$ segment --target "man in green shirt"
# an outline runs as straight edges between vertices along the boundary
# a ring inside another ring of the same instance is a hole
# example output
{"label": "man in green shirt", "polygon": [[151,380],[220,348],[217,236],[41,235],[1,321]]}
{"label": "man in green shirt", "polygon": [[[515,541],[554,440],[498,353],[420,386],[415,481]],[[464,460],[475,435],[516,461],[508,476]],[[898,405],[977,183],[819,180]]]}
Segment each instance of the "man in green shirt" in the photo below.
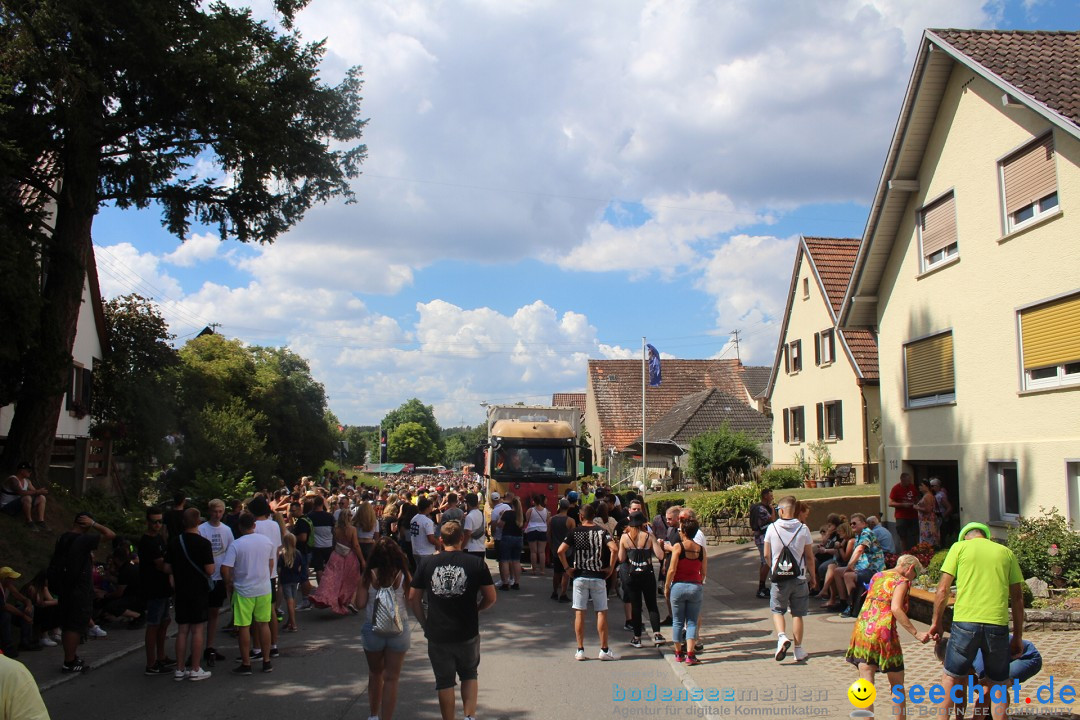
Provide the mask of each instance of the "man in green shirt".
{"label": "man in green shirt", "polygon": [[[1010,659],[1022,654],[1024,613],[1022,586],[1023,578],[1015,556],[1007,547],[991,540],[989,527],[980,523],[968,523],[961,532],[957,543],[952,546],[942,566],[942,574],[935,598],[933,622],[928,632],[932,637],[940,637],[944,612],[954,580],[957,586],[957,595],[953,610],[953,621],[946,651],[942,684],[946,693],[944,715],[948,717],[957,701],[952,692],[954,684],[963,690],[964,679],[970,674],[974,658],[980,650],[986,663],[985,675],[993,686],[1007,686]],[[1003,687],[991,693],[992,717],[1005,719],[1008,705],[1008,690]],[[1009,604],[1012,608],[1013,635],[1010,642],[1009,621]]]}

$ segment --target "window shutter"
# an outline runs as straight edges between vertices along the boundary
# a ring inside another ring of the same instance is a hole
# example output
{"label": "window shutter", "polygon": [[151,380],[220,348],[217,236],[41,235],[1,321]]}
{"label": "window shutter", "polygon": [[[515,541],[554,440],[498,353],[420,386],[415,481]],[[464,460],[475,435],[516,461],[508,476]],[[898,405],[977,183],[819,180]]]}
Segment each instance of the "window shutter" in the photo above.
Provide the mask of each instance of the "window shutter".
{"label": "window shutter", "polygon": [[1051,133],[1042,139],[1022,149],[1002,162],[1002,168],[1005,191],[1006,213],[1011,214],[1023,207],[1043,198],[1057,190],[1053,138]]}
{"label": "window shutter", "polygon": [[948,332],[909,344],[905,346],[907,390],[908,399],[955,392],[953,353],[953,340],[952,333]]}
{"label": "window shutter", "polygon": [[72,411],[76,399],[75,395],[77,386],[77,374],[80,369],[72,365],[69,382],[69,386],[65,403],[65,410]]}
{"label": "window shutter", "polygon": [[832,410],[833,416],[835,419],[835,436],[837,440],[843,440],[843,426],[842,401],[837,400],[833,406]]}
{"label": "window shutter", "polygon": [[791,374],[790,359],[788,345],[784,343],[783,348],[783,355],[784,369],[786,374]]}
{"label": "window shutter", "polygon": [[835,341],[835,330],[830,330],[828,335],[829,355],[829,362],[836,362]]}
{"label": "window shutter", "polygon": [[824,439],[824,407],[822,403],[817,403],[816,406],[817,432],[817,439],[820,441]]}
{"label": "window shutter", "polygon": [[782,411],[783,423],[783,437],[785,443],[790,442],[790,411],[785,407]]}
{"label": "window shutter", "polygon": [[819,366],[821,365],[821,337],[820,333],[815,333],[814,336],[815,364]]}
{"label": "window shutter", "polygon": [[1069,297],[1021,312],[1021,335],[1024,370],[1080,361],[1080,294]]}
{"label": "window shutter", "polygon": [[949,194],[930,205],[923,208],[921,215],[922,253],[925,258],[956,242],[957,238],[955,207],[953,192]]}
{"label": "window shutter", "polygon": [[91,369],[87,368],[82,368],[82,395],[81,402],[88,413],[92,407],[93,391],[93,373]]}

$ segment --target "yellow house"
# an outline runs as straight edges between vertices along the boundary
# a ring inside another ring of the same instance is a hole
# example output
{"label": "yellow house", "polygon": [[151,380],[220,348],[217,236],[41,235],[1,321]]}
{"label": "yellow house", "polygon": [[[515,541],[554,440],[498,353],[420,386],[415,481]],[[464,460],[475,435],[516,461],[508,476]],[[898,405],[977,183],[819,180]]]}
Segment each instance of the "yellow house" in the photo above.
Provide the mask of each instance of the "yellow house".
{"label": "yellow house", "polygon": [[840,318],[841,327],[874,330],[878,337],[884,453],[882,497],[905,470],[917,478],[942,478],[963,521],[986,520],[1000,533],[1022,515],[1036,514],[1041,507],[1057,507],[1080,529],[1080,153],[1080,33],[928,30],[924,35],[870,214]]}
{"label": "yellow house", "polygon": [[772,436],[774,466],[793,465],[797,456],[812,461],[809,443],[823,442],[834,464],[852,464],[857,479],[872,483],[877,477],[879,411],[877,349],[873,334],[864,329],[837,329],[837,318],[861,242],[855,238],[800,237],[778,346],[766,395],[773,419]]}

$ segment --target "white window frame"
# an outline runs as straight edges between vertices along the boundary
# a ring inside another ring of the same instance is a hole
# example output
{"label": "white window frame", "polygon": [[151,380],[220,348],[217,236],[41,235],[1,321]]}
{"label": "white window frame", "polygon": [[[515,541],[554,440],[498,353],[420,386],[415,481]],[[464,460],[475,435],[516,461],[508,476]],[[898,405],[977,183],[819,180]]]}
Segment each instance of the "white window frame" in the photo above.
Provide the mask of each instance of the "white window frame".
{"label": "white window frame", "polygon": [[951,195],[953,196],[953,207],[955,215],[955,190],[951,188],[925,204],[918,209],[917,226],[919,244],[920,266],[923,274],[941,265],[950,261],[958,256],[958,222],[957,226],[957,240],[937,251],[928,257],[923,254],[923,215],[926,209],[936,204]]}
{"label": "white window frame", "polygon": [[924,262],[923,272],[925,272],[935,268],[953,258],[958,256],[958,243],[954,242],[929,256],[923,258]]}
{"label": "white window frame", "polygon": [[810,296],[809,283],[809,278],[804,276],[803,281],[803,300],[808,300]]}
{"label": "white window frame", "polygon": [[[1020,208],[1012,213],[1007,212],[1006,191],[1004,173],[1005,160],[1015,155],[1025,148],[1042,142],[1048,134],[1044,134],[1012,150],[998,160],[997,164],[1000,193],[1000,205],[1004,218],[1004,227],[1006,235],[1022,229],[1050,215],[1061,212],[1060,207],[1060,182],[1056,184],[1054,192],[1027,205]],[[1032,215],[1020,221],[1015,220],[1015,216],[1029,209],[1033,210]],[[1056,138],[1054,138],[1055,170],[1056,181],[1061,179],[1056,172],[1056,161],[1057,157]],[[1046,202],[1052,199],[1052,204]]]}
{"label": "white window frame", "polygon": [[835,357],[833,356],[835,344],[835,331],[832,327],[819,332],[820,342],[820,350],[821,366],[829,365],[835,361]]}
{"label": "white window frame", "polygon": [[[1021,515],[1020,508],[1020,502],[1021,492],[1020,487],[1021,481],[1018,462],[1014,460],[989,460],[988,465],[988,472],[990,488],[991,510],[992,519],[1001,522],[1018,523]],[[1017,503],[1016,512],[1010,512],[1006,509],[1005,472],[1011,468],[1016,474],[1016,491]]]}
{"label": "white window frame", "polygon": [[[1022,316],[1024,311],[1079,294],[1074,292],[1070,292],[1020,307],[1016,311],[1016,327],[1022,390],[1041,390],[1080,385],[1080,362],[1075,362],[1029,369],[1023,368],[1023,341]],[[1053,370],[1053,374],[1047,373],[1041,377],[1033,377],[1034,372]]]}
{"label": "white window frame", "polygon": [[789,360],[789,374],[796,374],[802,371],[803,361],[801,349],[801,339],[788,342]]}
{"label": "white window frame", "polygon": [[[1023,228],[1049,215],[1060,212],[1060,204],[1057,190],[1041,199],[1019,209],[1007,216],[1007,227],[1009,233]],[[1021,220],[1016,219],[1019,215],[1030,210],[1031,215]]]}

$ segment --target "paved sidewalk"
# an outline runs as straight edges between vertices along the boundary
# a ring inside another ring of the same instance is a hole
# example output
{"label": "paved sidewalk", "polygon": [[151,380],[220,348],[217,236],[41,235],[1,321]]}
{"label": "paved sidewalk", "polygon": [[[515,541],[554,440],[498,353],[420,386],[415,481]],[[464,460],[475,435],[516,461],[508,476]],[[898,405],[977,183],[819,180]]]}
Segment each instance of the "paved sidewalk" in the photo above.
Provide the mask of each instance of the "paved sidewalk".
{"label": "paved sidewalk", "polygon": [[[854,708],[847,699],[847,688],[858,676],[856,670],[843,659],[855,621],[819,609],[817,598],[811,598],[811,610],[806,622],[803,645],[810,655],[804,663],[796,663],[790,652],[783,662],[774,661],[776,638],[771,621],[768,601],[755,598],[757,553],[753,545],[718,545],[709,548],[709,569],[702,615],[703,642],[707,645],[699,666],[688,667],[674,663],[669,646],[664,649],[665,658],[687,686],[716,690],[732,700],[698,704],[707,715],[711,705],[721,714],[740,715],[739,708],[759,710],[745,714],[770,716],[819,715],[830,717],[848,717]],[[1080,690],[1080,633],[1027,633],[1044,658],[1043,672],[1021,686],[1021,699],[1032,696],[1053,674],[1055,690],[1066,684]],[[941,666],[934,657],[932,644],[921,645],[902,632],[907,687],[917,683],[926,687],[941,682]],[[1050,709],[1033,704],[1022,708],[1013,717],[1031,717],[1020,712],[1040,709],[1040,717],[1079,718],[1067,705],[1053,705],[1059,714],[1044,714]],[[879,675],[876,685],[879,700],[876,707],[878,716],[887,716],[890,691],[886,676]],[[929,715],[930,706],[908,704],[910,716]]]}

